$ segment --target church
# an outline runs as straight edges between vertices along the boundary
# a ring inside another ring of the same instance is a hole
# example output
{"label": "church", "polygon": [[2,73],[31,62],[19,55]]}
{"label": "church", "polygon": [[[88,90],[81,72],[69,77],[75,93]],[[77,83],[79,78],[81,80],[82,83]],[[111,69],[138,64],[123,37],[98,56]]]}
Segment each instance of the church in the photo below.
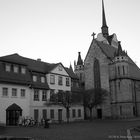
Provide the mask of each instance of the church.
{"label": "church", "polygon": [[140,70],[139,68],[129,56],[122,46],[121,45],[121,41],[118,41],[116,34],[109,34],[109,27],[108,29],[105,13],[104,5],[104,1],[102,0],[102,22],[101,33],[97,34],[97,37],[95,37],[95,33],[92,34],[93,38],[91,42],[91,44],[84,60],[85,61],[82,60],[80,52],[78,57],[77,64],[75,61],[74,66],[75,72],[81,81],[82,85],[84,85],[85,91],[86,89],[97,88],[102,88],[107,90],[108,91],[108,95],[106,99],[105,103],[95,109],[93,109],[93,116],[96,118],[132,118],[140,116]]}

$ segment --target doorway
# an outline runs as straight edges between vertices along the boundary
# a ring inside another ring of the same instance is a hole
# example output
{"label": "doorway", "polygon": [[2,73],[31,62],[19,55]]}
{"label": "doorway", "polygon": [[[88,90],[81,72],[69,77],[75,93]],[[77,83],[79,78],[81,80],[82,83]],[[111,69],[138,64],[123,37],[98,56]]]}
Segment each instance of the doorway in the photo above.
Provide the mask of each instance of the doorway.
{"label": "doorway", "polygon": [[6,109],[6,125],[18,125],[19,116],[22,116],[22,110],[18,105],[14,103],[15,104],[13,104]]}
{"label": "doorway", "polygon": [[61,123],[62,121],[62,109],[58,109],[58,122]]}
{"label": "doorway", "polygon": [[102,119],[102,109],[97,109],[97,117],[98,119]]}

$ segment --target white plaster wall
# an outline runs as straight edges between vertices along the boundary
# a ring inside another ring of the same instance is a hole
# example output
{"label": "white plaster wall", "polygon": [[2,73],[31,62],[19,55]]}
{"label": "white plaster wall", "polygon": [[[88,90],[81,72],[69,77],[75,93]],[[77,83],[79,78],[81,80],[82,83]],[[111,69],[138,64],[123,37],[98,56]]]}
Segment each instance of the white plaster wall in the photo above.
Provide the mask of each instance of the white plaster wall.
{"label": "white plaster wall", "polygon": [[[30,114],[30,88],[29,90],[28,86],[13,85],[11,84],[0,84],[0,122],[5,123],[6,123],[6,109],[11,105],[14,103],[21,107],[22,109],[22,116],[29,116]],[[3,97],[2,94],[2,88],[4,87],[8,88],[8,97]],[[24,89],[26,90],[25,97],[25,98],[20,97],[20,89]],[[17,90],[17,97],[12,97],[12,88],[16,88]]]}

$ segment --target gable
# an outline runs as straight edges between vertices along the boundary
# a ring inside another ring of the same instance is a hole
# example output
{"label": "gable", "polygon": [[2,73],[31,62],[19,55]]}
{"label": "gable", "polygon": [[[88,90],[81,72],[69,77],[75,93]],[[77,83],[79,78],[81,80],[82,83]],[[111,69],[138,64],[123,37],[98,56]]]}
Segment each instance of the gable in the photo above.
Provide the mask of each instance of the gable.
{"label": "gable", "polygon": [[51,73],[62,75],[69,76],[69,75],[64,67],[60,62],[59,65],[58,63],[56,67],[55,65],[55,69],[54,67],[50,72]]}
{"label": "gable", "polygon": [[93,40],[90,46],[86,56],[85,59],[84,63],[86,64],[87,63],[93,63],[94,58],[96,58],[100,60],[100,61],[104,61],[105,59],[109,59],[108,58],[105,54],[101,48],[98,44],[96,40]]}

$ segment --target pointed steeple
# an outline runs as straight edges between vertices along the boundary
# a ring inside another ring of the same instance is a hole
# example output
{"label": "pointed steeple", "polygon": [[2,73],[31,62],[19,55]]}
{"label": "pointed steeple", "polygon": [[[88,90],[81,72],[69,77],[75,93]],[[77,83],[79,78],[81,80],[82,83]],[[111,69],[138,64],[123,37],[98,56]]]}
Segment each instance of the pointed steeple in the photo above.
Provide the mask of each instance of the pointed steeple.
{"label": "pointed steeple", "polygon": [[70,64],[69,69],[71,69],[73,72],[73,69],[71,63]]}
{"label": "pointed steeple", "polygon": [[116,53],[116,56],[127,56],[127,53],[126,52],[122,50],[121,43],[121,41],[118,41],[118,49]]}
{"label": "pointed steeple", "polygon": [[83,60],[81,58],[81,54],[82,53],[78,52],[78,58],[77,65],[83,65]]}
{"label": "pointed steeple", "polygon": [[102,28],[101,26],[103,36],[106,37],[110,34],[108,32],[108,27],[106,21],[105,13],[104,6],[104,1],[102,0]]}

